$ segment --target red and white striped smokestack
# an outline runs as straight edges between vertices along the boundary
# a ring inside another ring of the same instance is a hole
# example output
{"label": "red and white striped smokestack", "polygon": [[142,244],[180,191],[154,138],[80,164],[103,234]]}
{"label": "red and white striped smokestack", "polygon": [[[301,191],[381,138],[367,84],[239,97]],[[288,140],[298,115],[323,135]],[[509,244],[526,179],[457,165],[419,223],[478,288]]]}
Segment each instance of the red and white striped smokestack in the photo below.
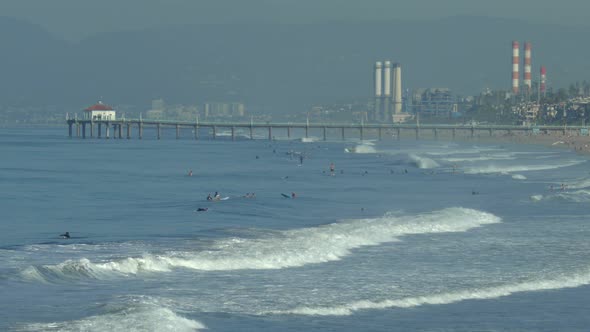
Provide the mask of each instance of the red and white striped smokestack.
{"label": "red and white striped smokestack", "polygon": [[532,84],[531,75],[531,43],[529,42],[525,42],[524,47],[525,47],[524,66],[524,75],[523,84],[526,88],[528,93],[532,92],[531,91]]}
{"label": "red and white striped smokestack", "polygon": [[540,92],[544,95],[545,95],[546,89],[546,70],[545,66],[541,66],[540,69]]}
{"label": "red and white striped smokestack", "polygon": [[518,41],[513,41],[512,44],[512,90],[513,94],[518,94],[519,92],[519,45]]}

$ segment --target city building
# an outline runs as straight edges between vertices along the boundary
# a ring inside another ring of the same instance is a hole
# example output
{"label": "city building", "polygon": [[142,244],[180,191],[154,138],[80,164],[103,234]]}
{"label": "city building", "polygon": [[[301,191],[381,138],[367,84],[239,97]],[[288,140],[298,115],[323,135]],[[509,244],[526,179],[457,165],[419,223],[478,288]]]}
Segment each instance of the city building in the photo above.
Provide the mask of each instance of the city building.
{"label": "city building", "polygon": [[245,104],[238,102],[209,102],[204,104],[203,108],[205,117],[207,118],[212,117],[214,118],[219,117],[244,117],[246,112],[245,111]]}

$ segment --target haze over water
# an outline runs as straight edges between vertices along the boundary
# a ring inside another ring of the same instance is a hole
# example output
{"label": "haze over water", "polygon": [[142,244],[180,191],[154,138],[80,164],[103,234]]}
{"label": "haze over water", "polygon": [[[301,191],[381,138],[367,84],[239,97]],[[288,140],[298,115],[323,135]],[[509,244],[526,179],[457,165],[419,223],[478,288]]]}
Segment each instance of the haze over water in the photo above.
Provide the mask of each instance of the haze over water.
{"label": "haze over water", "polygon": [[[514,331],[531,330],[587,331],[590,288],[588,204],[590,200],[588,158],[563,149],[517,145],[413,140],[353,141],[288,140],[275,130],[276,140],[198,140],[165,138],[159,141],[147,132],[144,140],[67,139],[65,129],[26,130],[5,128],[0,134],[0,212],[0,331],[272,331],[289,330],[392,331]],[[204,198],[217,191],[229,200],[210,202]],[[330,175],[329,164],[335,163],[335,175]],[[69,230],[71,239],[58,237]],[[242,197],[254,191],[256,198]],[[294,193],[295,199],[282,197]]]}

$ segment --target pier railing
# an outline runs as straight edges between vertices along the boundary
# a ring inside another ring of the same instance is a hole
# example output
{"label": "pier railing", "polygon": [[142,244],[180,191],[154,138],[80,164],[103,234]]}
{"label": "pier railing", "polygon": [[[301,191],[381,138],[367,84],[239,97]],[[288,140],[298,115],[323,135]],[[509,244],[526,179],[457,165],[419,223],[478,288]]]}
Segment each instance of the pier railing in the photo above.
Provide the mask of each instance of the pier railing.
{"label": "pier railing", "polygon": [[92,138],[132,138],[132,128],[137,128],[137,138],[142,139],[144,135],[144,128],[153,128],[157,139],[162,138],[162,130],[166,127],[173,127],[176,131],[176,139],[181,138],[181,129],[191,129],[191,133],[194,139],[199,139],[199,134],[203,131],[207,131],[214,140],[221,134],[219,130],[225,129],[224,136],[229,136],[235,141],[238,128],[249,133],[248,138],[262,137],[254,133],[263,129],[267,132],[263,137],[271,140],[275,138],[273,134],[273,129],[279,129],[285,132],[287,138],[292,138],[293,131],[299,129],[299,136],[308,138],[312,129],[325,140],[330,136],[338,135],[343,140],[352,134],[358,137],[362,140],[369,137],[381,140],[385,137],[399,139],[403,136],[413,136],[417,139],[424,136],[436,139],[443,137],[455,138],[459,136],[473,138],[482,136],[507,135],[534,135],[542,133],[548,134],[554,132],[566,135],[588,135],[588,128],[584,126],[518,126],[514,125],[436,124],[403,123],[399,124],[359,123],[275,122],[247,122],[193,121],[159,120],[132,119],[126,118],[114,120],[95,120],[72,118],[67,119],[69,137]]}

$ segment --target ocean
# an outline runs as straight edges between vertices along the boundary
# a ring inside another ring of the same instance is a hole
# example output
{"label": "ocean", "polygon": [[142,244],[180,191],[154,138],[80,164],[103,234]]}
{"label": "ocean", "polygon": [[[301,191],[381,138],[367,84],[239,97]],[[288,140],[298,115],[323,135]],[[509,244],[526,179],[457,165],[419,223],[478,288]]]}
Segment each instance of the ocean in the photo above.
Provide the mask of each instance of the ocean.
{"label": "ocean", "polygon": [[[143,139],[68,139],[66,128],[0,129],[0,331],[549,331],[588,331],[590,324],[590,179],[588,157],[560,148],[471,141],[385,140],[321,140],[321,136],[290,140],[275,130],[275,140],[237,138],[235,142],[227,137],[194,139],[191,133],[176,141],[171,130],[159,141],[146,130]],[[206,197],[217,192],[228,200],[208,201]],[[59,237],[67,230],[69,239]]]}

